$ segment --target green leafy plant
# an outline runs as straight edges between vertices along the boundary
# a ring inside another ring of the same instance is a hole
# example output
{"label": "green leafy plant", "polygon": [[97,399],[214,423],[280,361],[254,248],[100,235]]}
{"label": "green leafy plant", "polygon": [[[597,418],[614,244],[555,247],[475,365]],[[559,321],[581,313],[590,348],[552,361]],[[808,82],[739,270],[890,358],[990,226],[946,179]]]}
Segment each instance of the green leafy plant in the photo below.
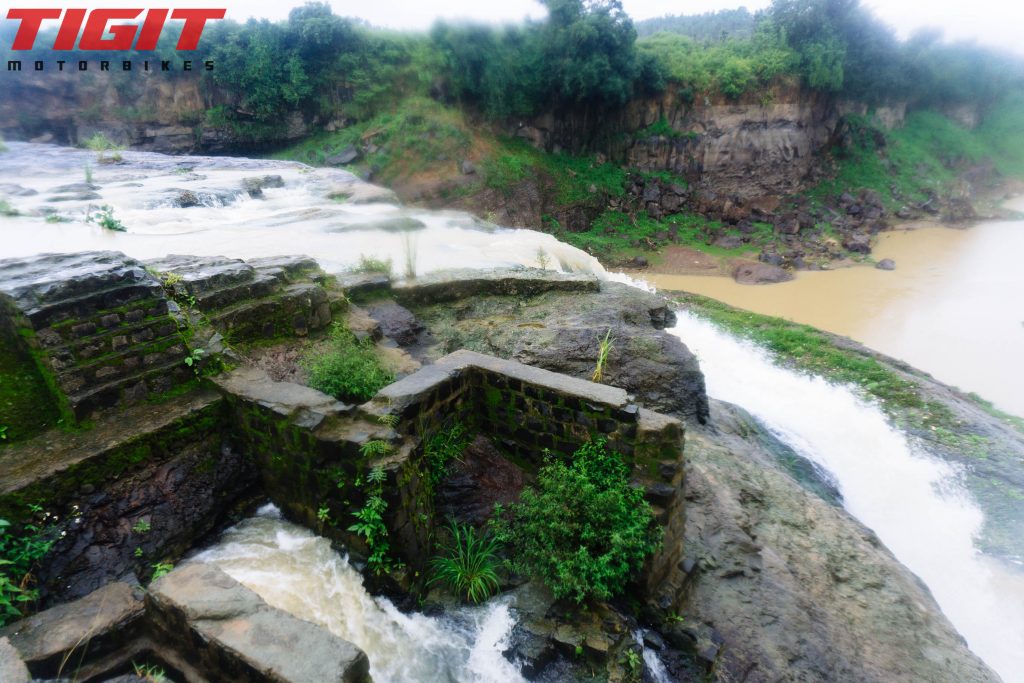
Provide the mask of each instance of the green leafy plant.
{"label": "green leafy plant", "polygon": [[641,568],[646,558],[660,546],[662,532],[641,489],[630,486],[628,467],[619,454],[607,450],[604,439],[583,445],[568,462],[552,457],[539,472],[536,485],[523,490],[520,501],[499,512],[492,520],[498,539],[513,551],[512,566],[516,571],[539,578],[560,598],[570,598],[578,602],[593,598],[604,600],[620,594],[631,576]]}
{"label": "green leafy plant", "polygon": [[456,422],[450,426],[437,432],[428,439],[424,447],[424,456],[427,462],[430,483],[435,489],[444,479],[448,473],[448,469],[452,461],[459,459],[471,440],[468,430],[462,423]]}
{"label": "green leafy plant", "polygon": [[105,229],[118,232],[126,232],[127,228],[121,221],[114,216],[114,211],[112,207],[108,205],[103,205],[97,213],[91,214],[87,217],[87,222],[94,223]]}
{"label": "green leafy plant", "polygon": [[143,534],[148,533],[151,529],[150,522],[145,519],[139,519],[132,528],[132,532]]}
{"label": "green leafy plant", "polygon": [[[49,551],[55,541],[53,528],[39,524],[34,521],[24,524],[17,534],[12,533],[12,525],[8,520],[0,519],[0,625],[24,615],[25,608],[39,596],[37,590],[31,587],[35,580],[32,573],[36,565]],[[29,506],[34,518],[39,517],[42,511],[39,506]],[[45,514],[44,519],[50,520],[50,516]]]}
{"label": "green leafy plant", "polygon": [[[102,163],[117,162],[121,161],[120,151],[124,148],[111,140],[101,132],[98,132],[93,135],[84,141],[82,146],[89,150],[97,152],[97,162]],[[106,152],[112,152],[111,158],[106,156]]]}
{"label": "green leafy plant", "polygon": [[151,582],[155,581],[171,572],[174,568],[174,563],[154,563],[152,566],[153,572],[151,578]]}
{"label": "green leafy plant", "polygon": [[367,487],[365,491],[366,499],[363,507],[352,514],[358,521],[350,526],[348,530],[354,532],[365,540],[369,553],[367,560],[368,568],[376,575],[386,572],[393,566],[389,555],[390,547],[388,539],[389,534],[384,518],[388,505],[383,496],[383,484],[386,480],[386,474],[382,467],[375,467],[368,473],[366,481]]}
{"label": "green leafy plant", "polygon": [[322,532],[324,527],[330,520],[330,509],[326,506],[320,506],[317,511],[318,532]]}
{"label": "green leafy plant", "polygon": [[137,546],[134,550],[133,553],[134,557],[138,558],[142,558],[144,554],[144,552],[141,546]]}
{"label": "green leafy plant", "polygon": [[7,431],[8,427],[5,425],[0,425],[0,440],[6,440],[7,438]]}
{"label": "green leafy plant", "polygon": [[627,672],[627,680],[638,683],[642,680],[643,666],[641,655],[635,649],[631,648],[626,650],[624,657],[624,661]]}
{"label": "green leafy plant", "polygon": [[344,325],[336,324],[332,329],[329,347],[326,351],[315,352],[304,359],[303,364],[307,372],[309,386],[342,400],[363,402],[375,395],[380,389],[393,381],[394,375],[382,366],[375,352],[372,342],[360,342]]}
{"label": "green leafy plant", "polygon": [[441,546],[441,554],[432,559],[432,566],[434,575],[430,582],[442,582],[466,600],[475,603],[479,603],[487,599],[499,589],[500,585],[497,570],[499,563],[498,553],[499,543],[495,537],[485,532],[478,536],[476,530],[468,525],[459,525],[453,518],[449,523],[448,530],[450,537],[447,543]]}
{"label": "green leafy plant", "polygon": [[607,365],[608,357],[613,345],[611,338],[611,329],[609,329],[604,338],[599,340],[599,347],[598,356],[595,369],[592,375],[592,382],[603,382],[605,369]]}
{"label": "green leafy plant", "polygon": [[193,348],[184,359],[184,364],[191,368],[198,377],[200,374],[200,365],[202,360],[206,353],[205,349],[199,348]]}
{"label": "green leafy plant", "polygon": [[363,457],[377,457],[386,455],[392,451],[392,445],[385,440],[379,439],[367,441],[360,446],[360,452]]}

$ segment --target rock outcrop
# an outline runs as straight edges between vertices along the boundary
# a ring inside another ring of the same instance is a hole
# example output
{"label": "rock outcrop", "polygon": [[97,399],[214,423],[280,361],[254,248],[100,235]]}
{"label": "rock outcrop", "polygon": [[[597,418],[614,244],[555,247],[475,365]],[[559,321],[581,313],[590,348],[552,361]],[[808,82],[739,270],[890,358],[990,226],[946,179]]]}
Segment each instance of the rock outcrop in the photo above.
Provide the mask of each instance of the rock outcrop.
{"label": "rock outcrop", "polygon": [[686,607],[686,617],[710,624],[725,639],[721,665],[729,680],[760,681],[794,680],[887,683],[929,681],[994,683],[1000,680],[977,656],[970,652],[919,579],[897,561],[873,533],[843,511],[806,490],[780,470],[769,448],[750,437],[761,432],[741,410],[727,404],[712,402],[713,430],[690,430],[687,441],[688,471],[686,548],[701,568]]}

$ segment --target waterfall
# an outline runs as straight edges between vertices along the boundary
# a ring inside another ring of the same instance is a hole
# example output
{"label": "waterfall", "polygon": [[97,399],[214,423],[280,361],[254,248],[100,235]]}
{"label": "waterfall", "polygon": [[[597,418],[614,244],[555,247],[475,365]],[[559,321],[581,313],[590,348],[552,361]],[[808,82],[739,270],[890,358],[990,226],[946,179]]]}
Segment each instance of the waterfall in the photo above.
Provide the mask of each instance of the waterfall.
{"label": "waterfall", "polygon": [[516,667],[503,657],[514,622],[507,602],[499,598],[479,607],[466,607],[439,618],[401,612],[386,598],[371,596],[364,588],[361,575],[321,537],[300,526],[282,520],[275,506],[267,505],[257,515],[228,530],[216,545],[196,555],[191,561],[213,563],[275,607],[322,626],[363,649],[369,658],[371,675],[375,683],[443,682],[460,683],[513,683],[524,680]]}
{"label": "waterfall", "polygon": [[710,396],[742,406],[802,456],[824,468],[834,476],[848,511],[877,534],[896,557],[927,584],[939,605],[973,650],[1007,681],[1024,681],[1024,577],[979,552],[973,542],[983,523],[983,512],[964,490],[955,468],[931,455],[888,422],[883,412],[847,387],[834,385],[819,377],[805,376],[776,366],[762,349],[726,334],[713,325],[686,312],[678,312],[678,324],[671,330],[698,356]]}

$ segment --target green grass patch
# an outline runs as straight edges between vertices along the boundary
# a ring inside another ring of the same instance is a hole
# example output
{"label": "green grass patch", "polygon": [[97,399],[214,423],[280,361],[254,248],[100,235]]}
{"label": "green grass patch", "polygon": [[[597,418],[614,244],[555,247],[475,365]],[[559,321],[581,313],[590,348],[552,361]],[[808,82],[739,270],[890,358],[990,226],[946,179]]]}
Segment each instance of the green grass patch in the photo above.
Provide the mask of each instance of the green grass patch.
{"label": "green grass patch", "polygon": [[340,400],[361,403],[370,399],[382,388],[394,380],[394,375],[383,367],[377,355],[373,342],[361,342],[343,325],[336,323],[332,328],[327,349],[312,352],[302,363],[309,376],[308,385]]}
{"label": "green grass patch", "polygon": [[352,146],[369,152],[351,165],[377,169],[376,178],[388,182],[424,171],[439,163],[455,164],[469,152],[472,140],[470,131],[460,110],[445,106],[426,97],[411,97],[403,100],[393,109],[377,115],[364,122],[333,132],[325,131],[314,135],[295,145],[271,154],[269,158],[298,161],[314,165],[325,165],[329,158]]}
{"label": "green grass patch", "polygon": [[601,198],[611,197],[620,198],[624,196],[627,171],[618,165],[608,162],[601,163],[594,157],[563,154],[550,154],[537,150],[522,140],[510,138],[502,140],[496,147],[494,154],[481,163],[485,184],[492,189],[504,191],[527,177],[543,176],[549,178],[555,189],[554,201],[561,205],[570,205],[595,199],[595,195]]}

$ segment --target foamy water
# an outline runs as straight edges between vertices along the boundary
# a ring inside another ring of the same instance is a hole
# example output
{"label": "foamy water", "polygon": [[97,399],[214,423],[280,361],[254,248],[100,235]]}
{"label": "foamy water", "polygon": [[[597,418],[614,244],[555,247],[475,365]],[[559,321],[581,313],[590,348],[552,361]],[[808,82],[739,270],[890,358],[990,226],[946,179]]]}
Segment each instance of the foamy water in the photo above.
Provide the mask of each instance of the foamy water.
{"label": "foamy water", "polygon": [[889,424],[881,409],[859,398],[851,389],[777,367],[762,349],[728,335],[710,323],[680,311],[678,324],[671,330],[698,356],[710,396],[740,405],[797,452],[833,474],[850,514],[872,529],[899,560],[926,583],[946,615],[978,655],[1008,682],[1024,681],[1024,575],[978,552],[974,544],[984,519],[983,512],[962,487],[957,471],[950,465],[929,455]]}
{"label": "foamy water", "polygon": [[508,603],[494,599],[485,606],[461,609],[448,617],[436,618],[416,613],[404,614],[385,598],[371,596],[363,586],[361,575],[321,537],[302,527],[283,521],[273,506],[265,506],[258,515],[228,530],[215,546],[197,555],[190,561],[212,563],[261,596],[268,604],[324,627],[363,649],[369,658],[371,675],[375,683],[514,683],[524,681],[517,667],[503,657],[514,622]]}

